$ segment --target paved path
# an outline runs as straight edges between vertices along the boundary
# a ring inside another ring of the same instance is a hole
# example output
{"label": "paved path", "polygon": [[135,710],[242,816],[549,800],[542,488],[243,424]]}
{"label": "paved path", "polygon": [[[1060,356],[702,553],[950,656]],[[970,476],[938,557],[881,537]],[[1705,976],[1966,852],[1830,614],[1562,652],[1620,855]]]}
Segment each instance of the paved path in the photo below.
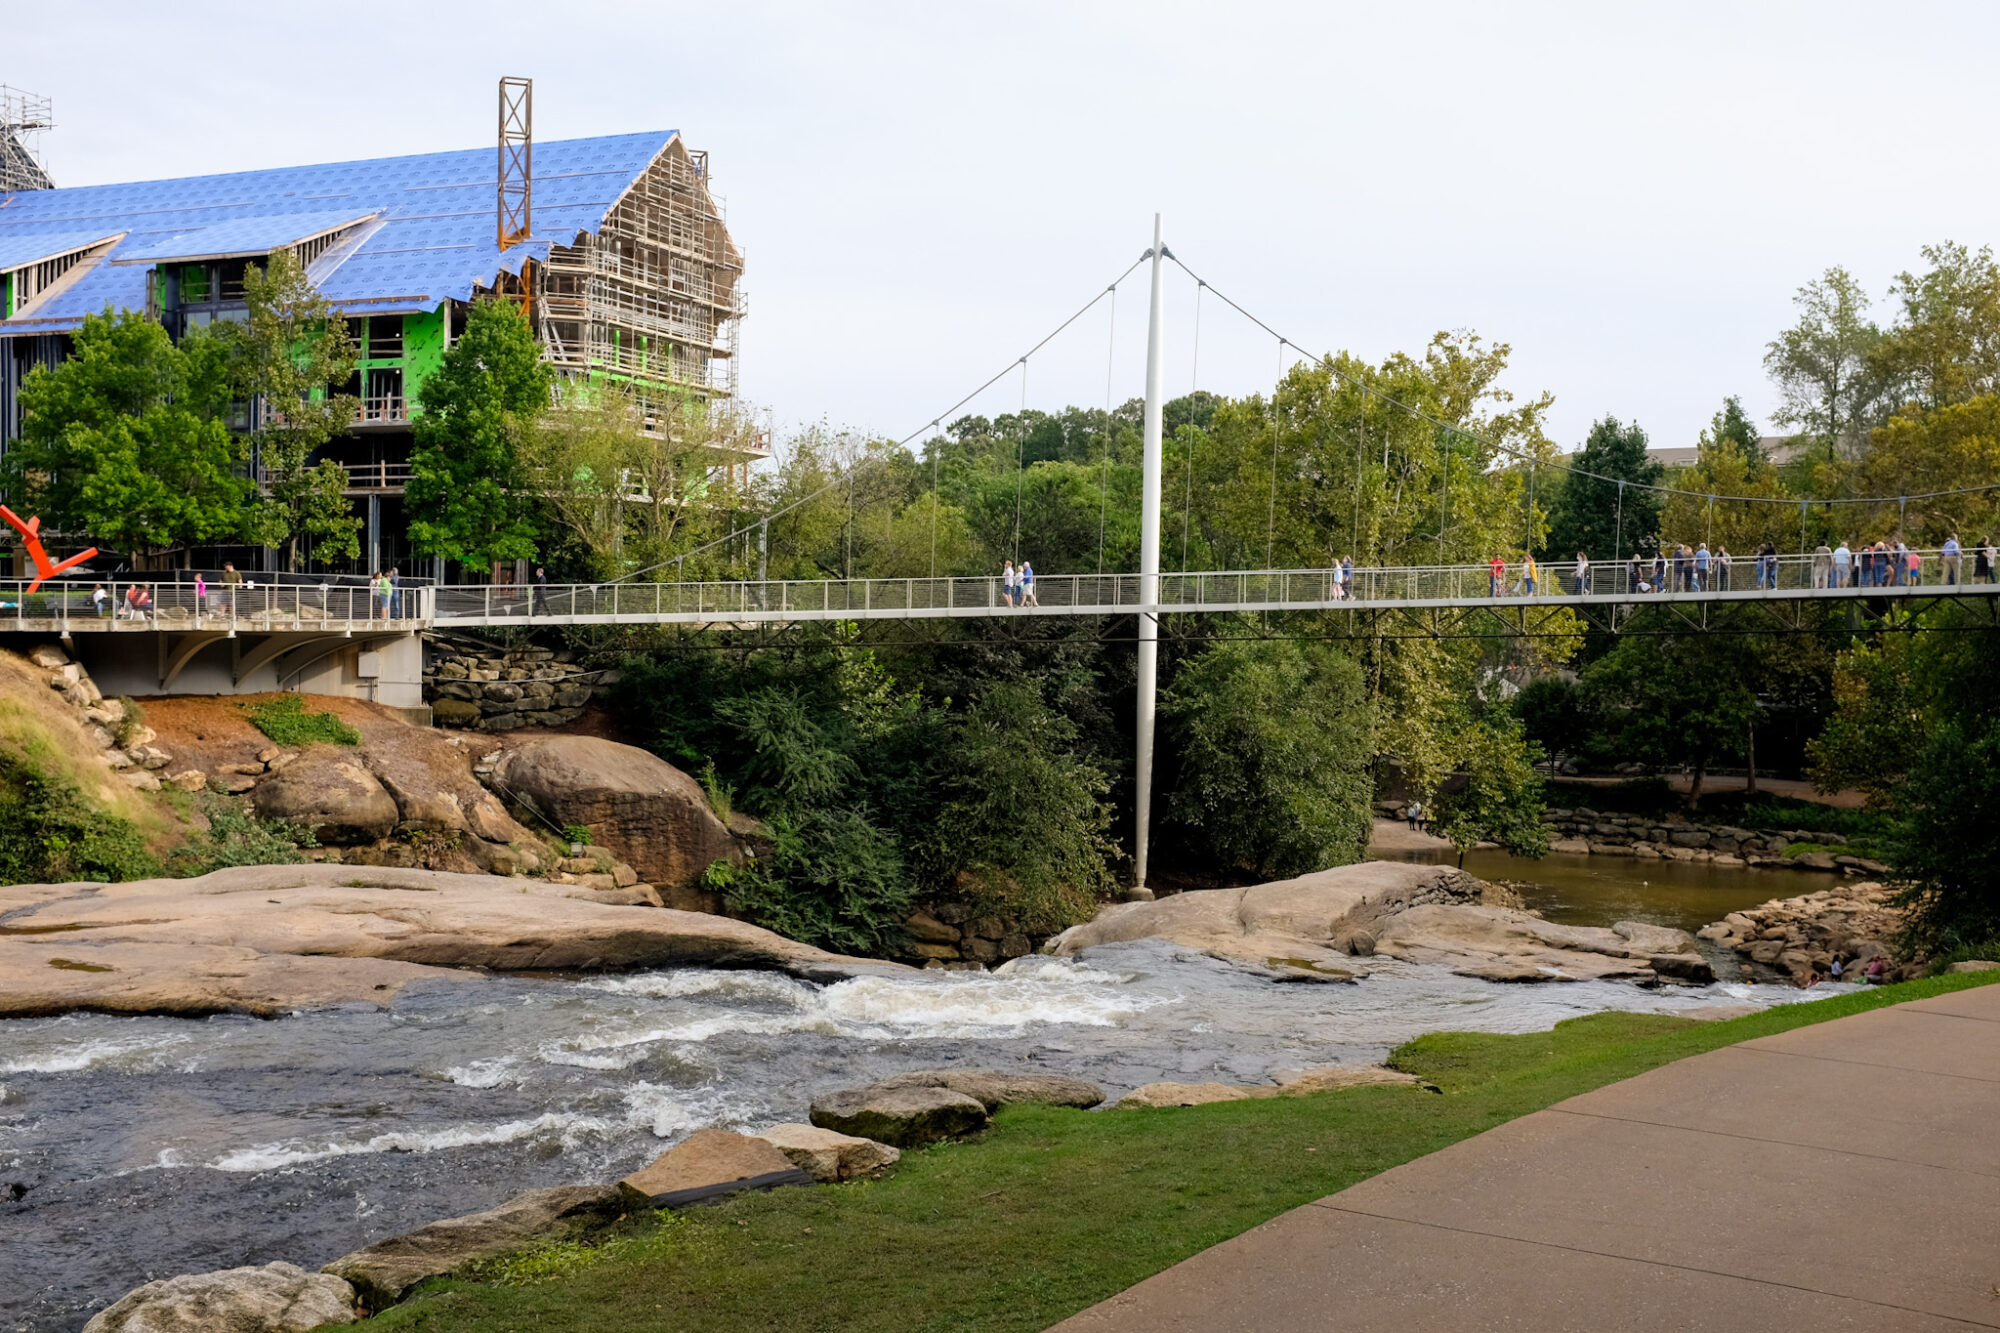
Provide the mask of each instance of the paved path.
{"label": "paved path", "polygon": [[1794,1030],[1690,1058],[1526,1116],[1294,1211],[1200,1254],[1057,1326],[1064,1333],[1323,1329],[1483,1333],[1487,1330],[1930,1330],[2000,1328],[2000,984]]}

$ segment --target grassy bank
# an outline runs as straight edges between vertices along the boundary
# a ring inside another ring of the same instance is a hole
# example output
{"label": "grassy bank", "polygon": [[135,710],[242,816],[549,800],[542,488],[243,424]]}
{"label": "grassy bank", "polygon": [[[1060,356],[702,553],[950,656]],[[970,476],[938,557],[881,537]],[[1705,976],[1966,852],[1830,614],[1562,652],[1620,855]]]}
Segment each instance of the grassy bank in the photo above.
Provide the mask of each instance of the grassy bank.
{"label": "grassy bank", "polygon": [[1743,1040],[1996,979],[1977,974],[1913,982],[1717,1023],[1635,1014],[1597,1014],[1530,1035],[1433,1034],[1398,1049],[1392,1060],[1443,1091],[1386,1088],[1179,1109],[1085,1112],[1032,1108],[1005,1110],[983,1141],[909,1153],[893,1179],[750,1196],[678,1216],[642,1218],[596,1247],[556,1246],[496,1265],[480,1280],[446,1280],[369,1325],[378,1329],[497,1333],[507,1330],[876,1330],[1036,1330],[1288,1209],[1526,1113],[1680,1058]]}

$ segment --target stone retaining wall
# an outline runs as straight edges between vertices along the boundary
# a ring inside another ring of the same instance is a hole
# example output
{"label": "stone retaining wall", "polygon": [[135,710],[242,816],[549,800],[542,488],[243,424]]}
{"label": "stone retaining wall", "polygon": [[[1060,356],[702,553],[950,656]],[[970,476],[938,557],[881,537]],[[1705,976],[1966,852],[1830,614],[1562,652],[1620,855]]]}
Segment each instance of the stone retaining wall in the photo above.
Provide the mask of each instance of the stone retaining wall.
{"label": "stone retaining wall", "polygon": [[1676,814],[1663,817],[1599,812],[1584,806],[1573,809],[1550,808],[1542,815],[1552,834],[1552,852],[1708,862],[1725,865],[1814,870],[1855,875],[1887,874],[1888,867],[1862,857],[1810,853],[1788,858],[1783,851],[1792,842],[1823,842],[1827,835],[1804,830],[1748,829],[1727,825],[1693,823]]}
{"label": "stone retaining wall", "polygon": [[560,726],[576,720],[599,687],[615,680],[615,672],[580,670],[571,651],[541,648],[441,651],[434,648],[428,654],[423,676],[423,690],[437,725],[491,731],[504,731],[527,725]]}
{"label": "stone retaining wall", "polygon": [[1050,936],[1030,936],[1014,918],[977,914],[974,904],[962,901],[932,903],[912,913],[906,925],[910,959],[930,968],[979,969],[1037,952]]}

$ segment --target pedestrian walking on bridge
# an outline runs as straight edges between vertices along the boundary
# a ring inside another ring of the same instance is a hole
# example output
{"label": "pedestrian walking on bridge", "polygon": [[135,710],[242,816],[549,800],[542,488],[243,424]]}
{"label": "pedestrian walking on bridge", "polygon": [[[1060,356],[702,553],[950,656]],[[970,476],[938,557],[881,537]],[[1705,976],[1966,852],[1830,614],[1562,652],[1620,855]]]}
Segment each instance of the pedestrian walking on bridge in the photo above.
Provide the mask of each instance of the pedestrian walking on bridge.
{"label": "pedestrian walking on bridge", "polygon": [[1833,555],[1823,540],[1813,552],[1811,561],[1812,581],[1811,586],[1815,589],[1824,589],[1830,586],[1831,572],[1833,568]]}
{"label": "pedestrian walking on bridge", "polygon": [[1942,550],[1941,564],[1944,584],[1949,587],[1959,585],[1962,557],[1962,548],[1955,533],[1947,537]]}

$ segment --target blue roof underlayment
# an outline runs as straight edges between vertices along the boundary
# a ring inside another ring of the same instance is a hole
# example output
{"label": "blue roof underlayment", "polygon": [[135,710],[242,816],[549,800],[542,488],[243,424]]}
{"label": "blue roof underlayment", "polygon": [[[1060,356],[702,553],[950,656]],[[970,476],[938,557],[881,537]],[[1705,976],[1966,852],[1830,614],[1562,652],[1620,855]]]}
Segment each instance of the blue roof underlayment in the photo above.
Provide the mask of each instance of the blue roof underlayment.
{"label": "blue roof underlayment", "polygon": [[212,254],[268,244],[274,248],[373,212],[380,220],[362,224],[366,238],[328,271],[313,265],[323,296],[356,313],[408,313],[433,309],[444,299],[470,300],[476,286],[492,286],[498,271],[518,273],[525,258],[546,259],[551,247],[599,230],[609,209],[675,136],[671,130],[534,144],[532,237],[501,252],[496,245],[496,150],[488,148],[138,183],[65,188],[0,195],[0,259],[75,240],[71,248],[126,231],[108,257],[43,306],[0,324],[0,336],[68,331],[86,315],[112,308],[146,309],[146,265],[139,256]]}

